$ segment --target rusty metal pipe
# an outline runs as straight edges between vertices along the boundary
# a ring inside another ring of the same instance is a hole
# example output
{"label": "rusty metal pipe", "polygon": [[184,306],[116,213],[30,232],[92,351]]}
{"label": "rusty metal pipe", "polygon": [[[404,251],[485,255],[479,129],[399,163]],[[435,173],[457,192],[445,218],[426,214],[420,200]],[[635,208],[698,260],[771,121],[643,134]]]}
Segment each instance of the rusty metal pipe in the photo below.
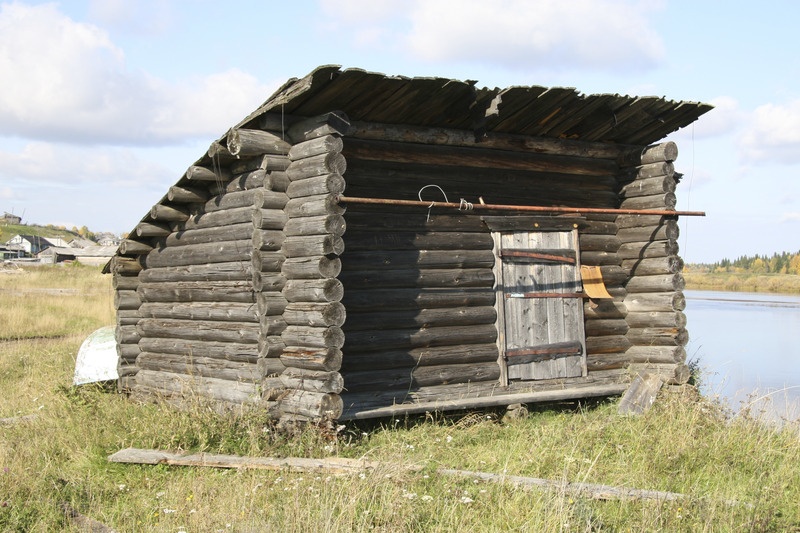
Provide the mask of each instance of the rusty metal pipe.
{"label": "rusty metal pipe", "polygon": [[699,211],[656,210],[636,209],[590,208],[555,206],[535,206],[471,203],[461,202],[463,203],[406,200],[378,198],[350,197],[341,195],[336,198],[339,203],[345,203],[375,205],[390,205],[416,207],[426,207],[430,208],[437,207],[452,208],[464,211],[477,210],[496,210],[526,212],[582,214],[584,213],[605,214],[658,215],[663,216],[706,216],[705,212]]}

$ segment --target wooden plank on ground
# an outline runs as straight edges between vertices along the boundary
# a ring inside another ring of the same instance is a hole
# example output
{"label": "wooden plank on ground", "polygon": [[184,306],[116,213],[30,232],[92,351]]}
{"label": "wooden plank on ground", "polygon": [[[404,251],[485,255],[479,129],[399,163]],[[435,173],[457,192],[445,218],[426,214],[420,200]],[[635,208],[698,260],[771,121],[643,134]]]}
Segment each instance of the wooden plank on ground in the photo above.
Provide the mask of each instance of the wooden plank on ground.
{"label": "wooden plank on ground", "polygon": [[659,391],[663,385],[663,381],[659,374],[644,372],[640,372],[634,379],[626,392],[622,396],[618,409],[620,414],[631,415],[640,415],[650,409],[654,402]]}

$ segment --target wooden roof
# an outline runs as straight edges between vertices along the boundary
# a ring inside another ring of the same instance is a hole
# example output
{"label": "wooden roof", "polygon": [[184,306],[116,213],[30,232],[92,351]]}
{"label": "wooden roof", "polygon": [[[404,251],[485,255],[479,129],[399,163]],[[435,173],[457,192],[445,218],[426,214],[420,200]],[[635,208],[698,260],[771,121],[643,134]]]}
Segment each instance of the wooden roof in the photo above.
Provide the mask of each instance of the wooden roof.
{"label": "wooden roof", "polygon": [[691,123],[713,107],[708,104],[667,100],[659,97],[642,97],[605,94],[585,95],[573,88],[549,88],[538,86],[523,86],[500,89],[477,88],[474,81],[462,81],[444,78],[413,78],[380,74],[357,69],[342,70],[339,66],[321,66],[304,78],[289,80],[258,109],[238,125],[245,126],[261,115],[269,112],[303,116],[313,116],[335,110],[344,111],[352,121],[359,121],[474,130],[481,132],[500,132],[552,138],[566,138],[586,141],[635,145],[647,145],[657,142],[670,133]]}

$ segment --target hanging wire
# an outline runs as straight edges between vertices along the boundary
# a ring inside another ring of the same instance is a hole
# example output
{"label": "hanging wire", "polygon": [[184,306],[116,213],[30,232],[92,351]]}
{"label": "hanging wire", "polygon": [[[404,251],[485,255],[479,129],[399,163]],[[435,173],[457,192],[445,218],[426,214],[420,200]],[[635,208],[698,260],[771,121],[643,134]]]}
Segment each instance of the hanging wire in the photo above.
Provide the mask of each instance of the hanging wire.
{"label": "hanging wire", "polygon": [[[445,200],[445,203],[450,203],[443,189],[439,186],[435,184],[429,184],[422,187],[418,192],[418,197],[420,201],[423,201],[422,196],[422,191],[430,187],[434,187],[438,189],[442,194]],[[435,201],[431,201],[431,203],[428,207],[427,217],[426,218],[426,222],[429,222],[430,218],[431,208],[435,205]]]}

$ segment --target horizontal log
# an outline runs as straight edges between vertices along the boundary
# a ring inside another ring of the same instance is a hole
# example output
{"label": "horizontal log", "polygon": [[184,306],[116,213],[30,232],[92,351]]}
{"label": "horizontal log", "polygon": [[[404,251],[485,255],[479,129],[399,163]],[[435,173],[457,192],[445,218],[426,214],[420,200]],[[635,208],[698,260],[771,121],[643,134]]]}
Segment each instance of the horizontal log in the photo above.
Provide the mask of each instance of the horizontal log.
{"label": "horizontal log", "polygon": [[493,306],[478,307],[441,308],[412,310],[394,310],[381,312],[351,313],[343,328],[347,334],[354,331],[371,330],[383,330],[438,327],[447,326],[459,326],[483,324],[494,324],[497,318],[497,313]]}
{"label": "horizontal log", "polygon": [[262,292],[257,294],[257,307],[260,315],[265,316],[278,315],[282,315],[288,303],[288,302],[281,292]]}
{"label": "horizontal log", "polygon": [[616,162],[592,158],[572,157],[568,158],[544,154],[504,151],[479,147],[435,146],[420,144],[400,143],[354,139],[348,139],[343,152],[348,158],[396,163],[421,164],[444,166],[460,166],[469,167],[550,172],[572,175],[613,176],[619,171]]}
{"label": "horizontal log", "polygon": [[619,156],[618,162],[622,166],[635,166],[666,161],[676,161],[678,154],[678,148],[675,142],[671,141],[649,146],[642,149],[637,148],[626,152]]}
{"label": "horizontal log", "polygon": [[585,319],[608,319],[625,318],[628,313],[624,304],[620,300],[606,299],[599,300],[589,300],[584,303],[584,315]]}
{"label": "horizontal log", "polygon": [[305,179],[316,176],[331,174],[344,174],[347,169],[347,162],[344,156],[339,153],[324,153],[303,159],[292,161],[286,171],[288,177],[291,182]]}
{"label": "horizontal log", "polygon": [[338,153],[342,151],[343,143],[341,136],[328,134],[305,141],[293,145],[288,154],[289,158],[293,161],[307,158],[327,153]]}
{"label": "horizontal log", "polygon": [[644,327],[640,328],[631,328],[626,335],[634,346],[684,346],[688,343],[689,337],[688,332],[684,329],[665,327]]}
{"label": "horizontal log", "polygon": [[346,316],[346,308],[339,302],[313,303],[304,301],[289,303],[284,311],[283,317],[288,325],[301,325],[318,327],[341,326],[344,324]]}
{"label": "horizontal log", "polygon": [[305,279],[332,278],[338,276],[341,271],[341,260],[337,257],[317,256],[319,257],[303,257],[289,258],[284,261],[281,270],[282,274],[289,279]]}
{"label": "horizontal log", "polygon": [[409,269],[413,268],[426,269],[461,269],[492,268],[495,263],[495,256],[493,250],[447,250],[389,251],[352,251],[348,250],[342,256],[343,265],[346,271],[356,271],[386,269]]}
{"label": "horizontal log", "polygon": [[171,231],[170,227],[166,224],[161,224],[150,222],[140,222],[136,227],[135,232],[138,237],[163,237],[169,235]]}
{"label": "horizontal log", "polygon": [[681,385],[687,382],[691,374],[689,368],[684,364],[680,364],[638,363],[632,363],[629,367],[629,371],[633,374],[641,372],[647,372],[659,375],[664,382],[669,385]]}
{"label": "horizontal log", "polygon": [[174,338],[178,339],[238,343],[243,344],[259,342],[260,325],[247,322],[232,322],[168,319],[156,318],[144,318],[139,322],[138,329],[142,337]]}
{"label": "horizontal log", "polygon": [[330,135],[347,135],[351,129],[349,117],[342,111],[333,111],[321,115],[305,119],[298,120],[289,126],[288,133],[294,143],[298,143],[319,137]]}
{"label": "horizontal log", "polygon": [[406,373],[411,368],[423,366],[462,365],[492,362],[498,362],[498,349],[496,343],[485,343],[481,344],[464,344],[451,346],[429,347],[400,350],[383,350],[380,346],[376,346],[373,352],[349,353],[342,364],[343,373],[347,376],[351,373],[358,372],[373,373],[385,369],[403,369]]}
{"label": "horizontal log", "polygon": [[632,277],[626,284],[626,288],[629,295],[633,293],[664,292],[679,291],[685,289],[685,279],[679,272],[675,274],[664,274],[658,275],[636,276]]}
{"label": "horizontal log", "polygon": [[287,221],[287,216],[282,210],[276,209],[256,209],[252,211],[252,223],[255,229],[263,229],[282,230]]}
{"label": "horizontal log", "polygon": [[328,194],[315,197],[307,197],[290,199],[285,206],[285,212],[289,218],[311,216],[316,216],[332,214],[345,214],[346,207],[339,204],[337,197],[334,195]]}
{"label": "horizontal log", "polygon": [[358,232],[348,226],[348,237],[347,244],[348,250],[357,251],[396,250],[492,250],[494,244],[490,233],[446,232],[431,232],[427,233],[407,232],[393,232],[389,233],[371,232]]}
{"label": "horizontal log", "polygon": [[187,220],[182,222],[174,223],[172,226],[173,231],[192,230],[234,225],[243,223],[252,222],[253,214],[253,206],[247,206],[239,208],[208,212],[201,212],[194,215]]}
{"label": "horizontal log", "polygon": [[291,147],[291,144],[282,138],[272,133],[260,130],[236,128],[231,130],[227,136],[227,147],[231,155],[238,157],[248,157],[265,154],[286,155]]}
{"label": "horizontal log", "polygon": [[141,299],[135,290],[116,290],[114,294],[114,305],[117,310],[137,310],[141,304]]}
{"label": "horizontal log", "polygon": [[642,276],[679,273],[683,270],[684,264],[683,260],[677,255],[655,258],[630,259],[622,261],[622,267],[628,269],[631,273],[631,275]]}
{"label": "horizontal log", "polygon": [[324,235],[289,236],[284,240],[282,251],[287,258],[296,257],[303,257],[333,255],[340,255],[344,250],[344,242],[342,238],[335,235],[328,234]]}
{"label": "horizontal log", "polygon": [[286,347],[280,335],[261,335],[258,344],[259,359],[274,360],[280,357]]}
{"label": "horizontal log", "polygon": [[177,266],[148,268],[141,273],[138,278],[132,278],[139,282],[145,282],[149,283],[158,282],[192,281],[244,281],[252,279],[254,271],[251,261],[233,261],[230,262]]}
{"label": "horizontal log", "polygon": [[680,311],[666,311],[662,312],[656,311],[644,311],[640,312],[629,312],[625,318],[631,328],[656,327],[685,328],[687,324],[687,319],[685,314]]}
{"label": "horizontal log", "polygon": [[253,236],[253,224],[249,222],[234,224],[224,226],[192,229],[180,230],[170,234],[164,241],[165,246],[180,246],[192,244],[196,244],[213,243],[223,241],[237,241],[249,239]]}
{"label": "horizontal log", "polygon": [[300,217],[289,219],[284,228],[284,232],[288,236],[312,235],[329,234],[341,236],[345,233],[346,225],[343,215],[321,215],[323,216],[305,217]]}
{"label": "horizontal log", "polygon": [[137,359],[137,366],[142,369],[157,371],[162,371],[196,376],[216,378],[225,380],[255,383],[260,383],[262,378],[256,364],[237,361],[230,361],[222,359],[163,353],[141,352]]}
{"label": "horizontal log", "polygon": [[228,182],[225,188],[225,192],[232,192],[255,189],[264,187],[267,175],[267,171],[263,169],[258,169],[240,174],[234,176],[232,180]]}
{"label": "horizontal log", "polygon": [[140,338],[140,335],[135,325],[117,325],[115,329],[115,337],[118,343],[123,344],[137,344]]}
{"label": "horizontal log", "polygon": [[141,283],[136,291],[143,302],[240,302],[250,304],[255,303],[255,295],[251,281],[182,281],[176,282]]}
{"label": "horizontal log", "polygon": [[606,336],[588,337],[586,339],[586,348],[587,354],[618,353],[624,352],[632,345],[625,335],[604,335]]}
{"label": "horizontal log", "polygon": [[628,271],[620,266],[616,265],[604,265],[600,266],[603,283],[608,287],[615,286],[622,286],[628,281],[629,277]]}
{"label": "horizontal log", "polygon": [[115,275],[128,276],[135,276],[141,271],[143,267],[141,258],[134,258],[118,256],[113,256],[109,264],[109,272]]}
{"label": "horizontal log", "polygon": [[126,255],[139,255],[146,254],[152,250],[153,246],[144,242],[128,239],[123,239],[119,246],[118,250],[119,254]]}
{"label": "horizontal log", "polygon": [[335,371],[311,370],[291,367],[287,367],[280,377],[282,384],[285,389],[307,391],[322,393],[333,393],[338,394],[343,390],[344,384],[344,380],[341,374]]}
{"label": "horizontal log", "polygon": [[135,362],[135,359],[141,351],[138,342],[134,344],[120,343],[117,344],[117,352],[120,357],[128,361]]}
{"label": "horizontal log", "polygon": [[215,263],[245,261],[250,259],[254,253],[251,240],[244,240],[198,244],[168,247],[154,250],[147,255],[145,262],[148,268],[196,265]]}
{"label": "horizontal log", "polygon": [[261,330],[259,340],[260,343],[265,337],[280,336],[286,328],[287,324],[281,315],[267,315],[265,316],[261,316],[259,320]]}
{"label": "horizontal log", "polygon": [[290,415],[297,415],[314,419],[330,419],[334,420],[341,416],[343,408],[341,397],[337,394],[295,390],[287,393],[279,402],[278,406],[281,412]]}
{"label": "horizontal log", "polygon": [[288,201],[288,197],[285,192],[272,191],[262,188],[257,189],[229,192],[214,197],[208,200],[203,206],[203,212],[208,213],[245,207],[249,207],[259,209],[282,209]]}
{"label": "horizontal log", "polygon": [[253,290],[256,292],[273,292],[282,291],[286,283],[286,278],[281,274],[256,272],[253,273],[252,282]]}
{"label": "horizontal log", "polygon": [[663,225],[669,222],[677,222],[677,217],[658,215],[634,214],[625,214],[621,215],[618,215],[616,222],[619,229],[637,228],[654,227]]}
{"label": "horizontal log", "polygon": [[326,279],[311,279],[289,280],[283,290],[283,294],[288,302],[316,302],[320,303],[340,301],[344,293],[344,288],[342,283],[339,279],[333,278]]}
{"label": "horizontal log", "polygon": [[431,366],[422,366],[409,368],[382,370],[378,372],[371,370],[359,372],[349,372],[345,374],[344,379],[347,390],[353,393],[370,390],[377,391],[382,391],[394,389],[408,389],[423,386],[430,386],[460,383],[497,382],[500,376],[500,366],[496,360],[488,362]]}
{"label": "horizontal log", "polygon": [[[483,216],[479,217],[464,212],[454,211],[447,212],[432,210],[429,214],[427,208],[360,205],[353,205],[348,210],[345,216],[349,231],[370,232],[406,232],[421,233],[434,231],[439,232],[486,232],[488,225],[487,217]],[[519,217],[498,217],[510,220],[509,224]],[[525,226],[531,227],[532,223]]]}
{"label": "horizontal log", "polygon": [[[494,132],[483,134],[478,142],[483,147],[499,150],[527,152],[569,157],[582,157],[615,160],[630,151],[631,147],[607,143],[587,142],[570,139],[538,137]],[[474,132],[469,130],[425,127],[354,121],[352,131],[347,136],[371,140],[417,143],[431,145],[445,145],[474,147],[476,143]],[[637,147],[637,165],[639,156]]]}
{"label": "horizontal log", "polygon": [[341,349],[335,348],[313,348],[293,346],[288,346],[282,352],[280,356],[280,360],[286,367],[325,371],[338,371],[341,367],[343,358]]}
{"label": "horizontal log", "polygon": [[235,176],[241,174],[258,170],[264,170],[268,172],[277,171],[282,171],[286,169],[290,161],[287,155],[273,154],[264,154],[232,161],[229,166],[231,174]]}
{"label": "horizontal log", "polygon": [[617,252],[617,254],[621,260],[634,259],[645,259],[677,255],[679,251],[679,246],[677,240],[662,240],[650,242],[634,242],[622,244]]}
{"label": "horizontal log", "polygon": [[346,183],[341,174],[325,174],[304,179],[292,181],[286,189],[287,196],[292,199],[318,195],[331,194],[337,195],[344,192]]}
{"label": "horizontal log", "polygon": [[491,289],[474,289],[470,288],[452,289],[385,289],[376,287],[372,290],[352,290],[348,287],[341,301],[349,312],[392,309],[411,309],[467,307],[490,305],[495,304],[495,291]]}
{"label": "horizontal log", "polygon": [[624,318],[590,318],[585,321],[585,333],[587,337],[592,337],[610,335],[625,335],[628,331],[629,327]]}
{"label": "horizontal log", "polygon": [[281,272],[282,265],[285,261],[285,257],[282,252],[259,251],[255,251],[252,257],[252,263],[254,271],[259,271],[263,273],[277,273]]}
{"label": "horizontal log", "polygon": [[259,357],[256,363],[259,373],[264,378],[275,377],[279,377],[286,367],[276,358],[271,358]]}
{"label": "horizontal log", "polygon": [[580,256],[581,264],[594,266],[621,265],[621,259],[617,253],[618,252],[592,251],[581,251]]}
{"label": "horizontal log", "polygon": [[580,234],[579,237],[580,249],[582,252],[591,251],[600,251],[613,253],[617,251],[621,244],[620,239],[614,235]]}
{"label": "horizontal log", "polygon": [[282,332],[281,336],[286,346],[298,346],[312,348],[342,348],[345,338],[342,329],[336,326],[326,327],[316,327],[310,326],[290,325]]}
{"label": "horizontal log", "polygon": [[488,343],[495,342],[497,337],[497,330],[494,324],[485,324],[483,325],[457,326],[387,330],[383,331],[379,330],[355,331],[347,333],[345,351],[348,355],[352,352],[374,351],[375,347],[379,346],[383,349],[390,350],[439,346]]}
{"label": "horizontal log", "polygon": [[604,353],[602,354],[593,354],[587,356],[586,361],[587,370],[590,374],[594,372],[628,368],[630,361],[625,353]]}
{"label": "horizontal log", "polygon": [[638,196],[625,198],[620,201],[619,209],[645,210],[649,209],[656,210],[674,210],[677,204],[677,198],[674,192],[667,192],[669,193],[656,194],[645,196]]}
{"label": "horizontal log", "polygon": [[673,220],[665,220],[662,225],[654,226],[647,226],[626,228],[622,228],[618,231],[617,236],[621,243],[646,242],[650,241],[671,240],[677,240],[679,236],[679,228],[677,222]]}
{"label": "horizontal log", "polygon": [[672,177],[675,172],[674,164],[670,161],[654,161],[656,162],[641,164],[631,168],[625,168],[622,173],[622,180],[630,180],[645,179],[658,176],[665,176]]}
{"label": "horizontal log", "polygon": [[283,231],[275,230],[255,230],[252,236],[254,248],[261,251],[280,251],[285,240],[285,235]]}
{"label": "horizontal log", "polygon": [[136,374],[134,391],[141,393],[155,393],[161,396],[176,396],[186,398],[203,398],[211,400],[223,401],[237,405],[244,404],[257,404],[261,402],[260,386],[253,383],[234,381],[208,377],[194,376],[177,373],[148,370],[141,370]]}
{"label": "horizontal log", "polygon": [[236,322],[248,322],[259,323],[259,318],[256,306],[250,303],[209,302],[183,303],[148,303],[141,304],[138,313],[145,318],[166,318],[188,320],[194,320]]}
{"label": "horizontal log", "polygon": [[222,182],[226,182],[231,178],[228,169],[218,167],[213,170],[202,166],[190,166],[184,175],[188,180],[193,181]]}
{"label": "horizontal log", "polygon": [[658,176],[653,178],[638,179],[623,185],[620,189],[620,198],[629,198],[656,195],[668,193],[674,193],[676,188],[676,183],[673,177],[667,176]]}
{"label": "horizontal log", "polygon": [[171,222],[177,221],[178,222],[188,220],[190,213],[188,209],[182,207],[163,205],[165,204],[156,204],[150,208],[150,216],[153,220]]}
{"label": "horizontal log", "polygon": [[626,353],[632,363],[654,363],[659,364],[684,363],[687,356],[685,349],[681,346],[632,346]]}
{"label": "horizontal log", "polygon": [[207,189],[202,189],[195,187],[176,186],[172,186],[168,189],[167,198],[170,201],[180,204],[203,203],[208,200],[209,193]]}
{"label": "horizontal log", "polygon": [[490,288],[494,285],[495,279],[493,271],[487,268],[476,268],[472,269],[419,269],[401,270],[351,271],[344,270],[338,277],[348,289],[361,289],[379,286],[387,289],[392,288],[443,288],[468,287],[472,288],[481,287]]}
{"label": "horizontal log", "polygon": [[138,276],[130,276],[114,275],[112,278],[112,288],[119,290],[136,290],[139,284],[139,280]]}
{"label": "horizontal log", "polygon": [[683,293],[679,291],[674,292],[648,293],[638,293],[628,294],[624,300],[625,305],[629,312],[649,312],[653,311],[658,312],[683,311],[686,306],[686,301]]}
{"label": "horizontal log", "polygon": [[208,341],[172,338],[143,337],[139,342],[139,348],[144,351],[199,357],[213,358],[252,363],[256,362],[259,356],[258,344],[254,343]]}
{"label": "horizontal log", "polygon": [[268,173],[267,177],[264,183],[264,189],[280,192],[286,192],[290,183],[291,183],[285,171],[273,171]]}

